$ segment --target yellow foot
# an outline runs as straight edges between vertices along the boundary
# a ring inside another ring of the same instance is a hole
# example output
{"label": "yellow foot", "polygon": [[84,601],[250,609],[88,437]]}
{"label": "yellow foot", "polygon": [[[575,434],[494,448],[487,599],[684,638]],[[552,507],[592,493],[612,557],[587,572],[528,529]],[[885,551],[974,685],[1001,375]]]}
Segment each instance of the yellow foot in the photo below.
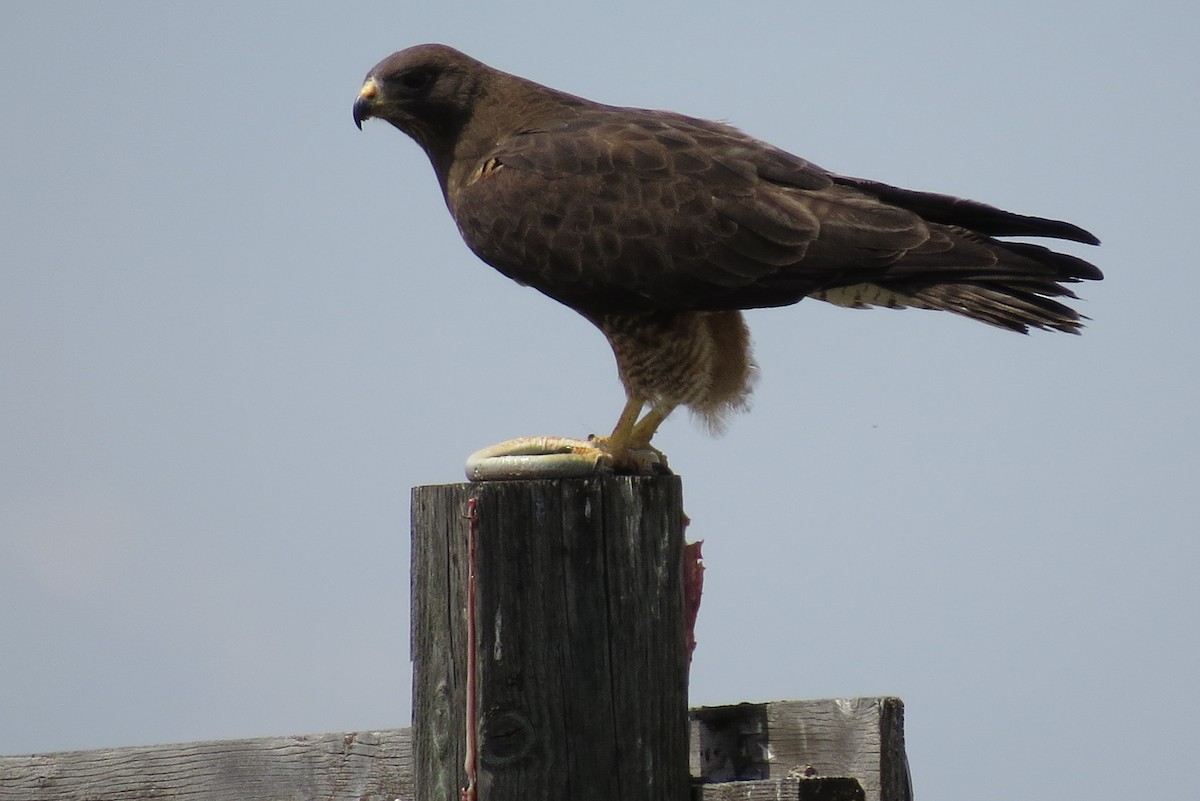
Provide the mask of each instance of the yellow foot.
{"label": "yellow foot", "polygon": [[606,437],[591,437],[587,440],[543,436],[512,439],[477,451],[467,458],[466,473],[469,480],[474,481],[585,477],[600,474],[643,474],[670,473],[665,455],[653,448],[631,449],[618,453],[609,449]]}

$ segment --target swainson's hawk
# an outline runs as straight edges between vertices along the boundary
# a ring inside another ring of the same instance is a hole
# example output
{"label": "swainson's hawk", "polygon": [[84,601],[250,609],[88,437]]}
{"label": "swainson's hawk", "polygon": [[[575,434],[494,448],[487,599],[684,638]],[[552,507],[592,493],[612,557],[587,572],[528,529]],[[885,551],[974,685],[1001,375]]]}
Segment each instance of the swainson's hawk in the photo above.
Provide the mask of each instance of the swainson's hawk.
{"label": "swainson's hawk", "polygon": [[353,108],[354,122],[380,117],[410,136],[427,152],[451,214],[470,250],[502,273],[576,310],[603,331],[613,349],[628,401],[611,436],[582,441],[541,438],[510,442],[482,454],[508,456],[498,462],[474,459],[468,469],[473,478],[523,473],[525,453],[570,453],[531,461],[535,473],[544,464],[646,470],[661,456],[649,445],[656,428],[680,405],[716,428],[729,412],[746,408],[754,370],[742,309],[790,305],[809,297],[852,308],[879,306],[946,310],[1020,333],[1036,327],[1078,334],[1081,316],[1055,298],[1075,297],[1065,284],[1103,277],[1095,265],[1035,244],[998,239],[1005,236],[1040,236],[1098,245],[1097,237],[1067,222],[1014,214],[979,203],[835,174],[723,124],[667,112],[603,105],[506,74],[446,46],[430,44],[395,52],[369,71]]}

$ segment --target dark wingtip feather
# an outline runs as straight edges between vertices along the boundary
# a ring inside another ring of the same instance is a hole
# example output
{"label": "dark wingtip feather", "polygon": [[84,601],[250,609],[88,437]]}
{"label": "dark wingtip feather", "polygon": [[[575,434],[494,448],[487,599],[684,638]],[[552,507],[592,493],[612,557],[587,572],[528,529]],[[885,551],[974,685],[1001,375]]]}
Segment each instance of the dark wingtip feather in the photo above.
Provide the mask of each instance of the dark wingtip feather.
{"label": "dark wingtip feather", "polygon": [[1056,270],[1055,280],[1073,282],[1085,280],[1103,280],[1103,273],[1099,268],[1082,258],[1052,250],[1042,245],[1004,241],[995,243],[1008,251],[1052,267]]}
{"label": "dark wingtip feather", "polygon": [[831,178],[838,183],[856,188],[887,202],[909,210],[928,220],[946,225],[956,226],[991,236],[1039,236],[1074,241],[1091,245],[1101,244],[1099,238],[1082,227],[1060,220],[1017,214],[980,202],[944,194],[909,190],[874,181],[838,175]]}
{"label": "dark wingtip feather", "polygon": [[[1100,241],[1095,235],[1085,229],[1065,221],[1021,215],[1014,215],[1004,212],[1014,219],[1014,224],[1009,231],[999,235],[1015,235],[1042,236],[1078,242],[1091,245],[1099,245]],[[1017,231],[1020,221],[1028,225],[1028,231]]]}

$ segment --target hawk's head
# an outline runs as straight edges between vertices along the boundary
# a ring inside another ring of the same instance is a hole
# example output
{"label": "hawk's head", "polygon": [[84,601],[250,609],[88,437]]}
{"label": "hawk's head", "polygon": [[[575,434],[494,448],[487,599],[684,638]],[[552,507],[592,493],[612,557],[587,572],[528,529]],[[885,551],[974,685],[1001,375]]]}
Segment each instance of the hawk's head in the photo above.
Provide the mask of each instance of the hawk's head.
{"label": "hawk's head", "polygon": [[413,138],[428,151],[437,150],[455,139],[484,90],[489,70],[486,66],[445,45],[430,44],[413,47],[393,54],[376,65],[367,75],[353,107],[353,119],[361,130],[362,122],[373,117],[385,120]]}

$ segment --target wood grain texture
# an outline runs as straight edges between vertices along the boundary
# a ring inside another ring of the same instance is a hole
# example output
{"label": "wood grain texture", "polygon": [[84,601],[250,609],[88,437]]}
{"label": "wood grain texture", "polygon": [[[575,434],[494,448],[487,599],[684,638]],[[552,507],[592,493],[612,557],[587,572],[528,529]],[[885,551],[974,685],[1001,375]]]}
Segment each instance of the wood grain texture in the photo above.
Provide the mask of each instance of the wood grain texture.
{"label": "wood grain texture", "polygon": [[733,782],[701,785],[698,789],[696,801],[865,801],[866,797],[861,784],[852,778],[845,777],[817,778],[791,778]]}
{"label": "wood grain texture", "polygon": [[0,801],[145,801],[149,799],[185,799],[189,801],[273,801],[285,799],[318,799],[368,801],[413,801],[413,764],[409,729],[338,733],[53,753],[16,757],[0,757]]}
{"label": "wood grain texture", "polygon": [[902,700],[896,698],[853,698],[793,701],[700,708],[692,711],[692,772],[706,782],[722,783],[789,779],[809,770],[817,777],[854,777],[861,783],[867,801],[911,801],[912,792],[904,741]]}
{"label": "wood grain texture", "polygon": [[609,477],[556,481],[493,482],[416,488],[413,495],[413,601],[414,725],[419,798],[450,798],[463,783],[466,541],[463,514],[468,498],[475,498],[478,655],[479,794],[486,800],[550,798],[684,801],[690,792],[687,756],[686,658],[682,574],[683,533],[680,483],[675,476],[649,478]]}
{"label": "wood grain texture", "polygon": [[[326,801],[416,801],[411,729],[381,731],[338,733],[0,757],[0,801],[131,801],[135,799],[186,799],[190,801],[266,801],[270,799],[322,799]],[[691,756],[694,774],[701,783],[692,796],[697,801],[855,801],[912,801],[904,749],[902,704],[893,697],[776,702],[700,708],[692,711]],[[816,779],[797,778],[810,764],[817,772]]]}

